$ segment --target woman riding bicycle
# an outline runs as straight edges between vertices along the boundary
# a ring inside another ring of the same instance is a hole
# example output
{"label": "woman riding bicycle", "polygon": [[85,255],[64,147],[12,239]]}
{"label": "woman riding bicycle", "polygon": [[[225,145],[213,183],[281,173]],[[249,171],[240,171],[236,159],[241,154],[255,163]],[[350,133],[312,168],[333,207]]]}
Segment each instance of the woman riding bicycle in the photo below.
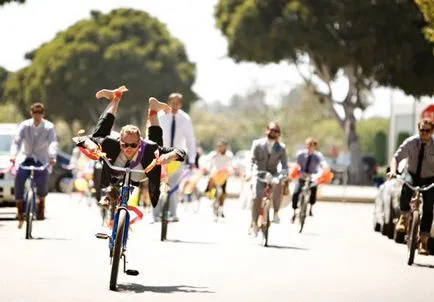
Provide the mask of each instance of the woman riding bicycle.
{"label": "woman riding bicycle", "polygon": [[[139,128],[133,125],[127,125],[121,128],[120,137],[115,138],[110,136],[110,132],[113,126],[118,106],[123,92],[128,90],[124,87],[113,90],[104,89],[97,92],[96,96],[98,99],[103,98],[110,100],[110,103],[100,118],[96,127],[90,136],[76,138],[77,145],[84,147],[92,153],[100,151],[107,154],[106,156],[114,166],[123,167],[129,167],[133,169],[146,169],[155,159],[159,165],[168,163],[173,160],[184,161],[186,153],[183,149],[171,147],[161,147],[162,143],[162,130],[159,126],[157,112],[161,110],[170,111],[170,107],[154,98],[149,99],[148,121],[149,125],[148,130],[148,139],[141,138],[141,134]],[[105,187],[109,186],[106,197],[100,201],[100,205],[105,206],[115,202],[119,194],[120,183],[122,179],[105,165],[102,170],[101,181],[101,186]],[[152,205],[155,207],[158,202],[160,191],[160,185],[161,167],[157,166],[150,171],[144,171],[144,175],[136,174],[132,176],[133,185],[138,185],[139,181],[146,175],[148,179],[148,189]]]}

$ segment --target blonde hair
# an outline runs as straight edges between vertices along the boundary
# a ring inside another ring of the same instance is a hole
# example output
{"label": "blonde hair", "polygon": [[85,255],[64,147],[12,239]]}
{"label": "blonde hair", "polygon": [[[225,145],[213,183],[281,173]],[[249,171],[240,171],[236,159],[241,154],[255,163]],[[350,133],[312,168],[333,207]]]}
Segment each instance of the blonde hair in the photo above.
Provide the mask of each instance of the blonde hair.
{"label": "blonde hair", "polygon": [[140,130],[137,126],[133,125],[126,125],[122,127],[120,133],[120,137],[131,134],[135,134],[137,137],[139,141],[141,137],[141,133]]}
{"label": "blonde hair", "polygon": [[183,95],[181,93],[175,92],[176,93],[171,93],[168,98],[169,101],[176,99],[179,99],[181,102],[183,99]]}
{"label": "blonde hair", "polygon": [[432,130],[433,128],[433,123],[431,119],[428,118],[424,118],[419,121],[418,126],[420,129],[423,126],[429,125]]}

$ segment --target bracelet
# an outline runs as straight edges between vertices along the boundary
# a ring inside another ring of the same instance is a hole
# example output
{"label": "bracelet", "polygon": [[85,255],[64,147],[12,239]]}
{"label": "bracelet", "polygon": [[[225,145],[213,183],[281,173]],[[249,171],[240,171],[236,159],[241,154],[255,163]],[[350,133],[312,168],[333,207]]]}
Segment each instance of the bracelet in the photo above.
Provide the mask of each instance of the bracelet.
{"label": "bracelet", "polygon": [[157,115],[157,111],[155,110],[149,110],[148,113],[148,118],[149,118],[153,117]]}

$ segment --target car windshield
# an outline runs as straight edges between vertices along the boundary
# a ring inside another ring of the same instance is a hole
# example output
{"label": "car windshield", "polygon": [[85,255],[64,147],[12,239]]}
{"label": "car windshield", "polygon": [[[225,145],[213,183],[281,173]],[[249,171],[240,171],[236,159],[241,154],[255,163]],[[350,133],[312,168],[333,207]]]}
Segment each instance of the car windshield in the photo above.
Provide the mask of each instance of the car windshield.
{"label": "car windshield", "polygon": [[12,142],[13,137],[12,135],[4,134],[0,134],[0,155],[6,155],[10,153],[11,142]]}

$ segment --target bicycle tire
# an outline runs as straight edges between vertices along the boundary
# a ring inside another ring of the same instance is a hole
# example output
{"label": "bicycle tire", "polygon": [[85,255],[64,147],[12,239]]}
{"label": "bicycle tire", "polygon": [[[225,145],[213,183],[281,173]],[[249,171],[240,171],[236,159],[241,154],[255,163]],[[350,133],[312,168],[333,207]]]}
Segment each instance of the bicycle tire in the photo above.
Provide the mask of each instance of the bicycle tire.
{"label": "bicycle tire", "polygon": [[265,202],[264,209],[264,222],[262,228],[263,228],[264,242],[264,247],[268,247],[269,232],[270,222],[270,208],[271,210],[270,202],[271,204],[270,200],[266,200]]}
{"label": "bicycle tire", "polygon": [[300,224],[299,233],[301,233],[304,227],[307,214],[307,208],[308,200],[309,198],[308,193],[303,192],[300,196],[301,200],[300,205],[299,222]]}
{"label": "bicycle tire", "polygon": [[412,213],[411,227],[410,232],[407,244],[408,250],[408,259],[407,263],[408,265],[412,265],[414,261],[415,253],[417,245],[417,240],[419,225],[419,212],[420,211],[416,210]]}
{"label": "bicycle tire", "polygon": [[116,233],[112,256],[112,265],[110,279],[110,290],[116,290],[119,267],[120,262],[123,252],[123,247],[127,214],[125,209],[121,209],[119,212],[119,216]]}
{"label": "bicycle tire", "polygon": [[35,194],[32,189],[31,189],[27,191],[26,196],[26,210],[25,214],[26,218],[26,230],[25,239],[31,239],[32,237],[32,230],[33,216],[34,208],[33,210]]}
{"label": "bicycle tire", "polygon": [[168,221],[169,202],[169,196],[168,196],[164,198],[164,201],[162,214],[161,225],[161,236],[160,240],[163,241],[164,241],[167,239]]}

